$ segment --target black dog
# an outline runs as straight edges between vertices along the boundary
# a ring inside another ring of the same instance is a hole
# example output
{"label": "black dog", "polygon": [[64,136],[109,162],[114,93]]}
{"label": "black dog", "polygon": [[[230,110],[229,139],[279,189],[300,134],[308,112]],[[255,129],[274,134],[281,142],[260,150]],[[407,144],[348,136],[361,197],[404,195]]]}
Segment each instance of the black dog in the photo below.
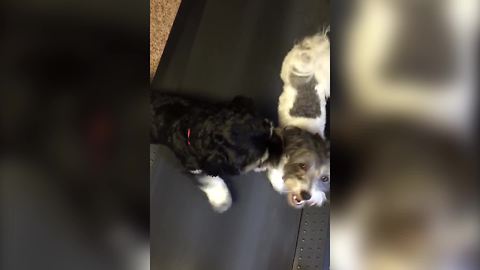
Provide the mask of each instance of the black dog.
{"label": "black dog", "polygon": [[231,206],[231,195],[221,176],[242,174],[256,168],[268,158],[268,145],[273,133],[273,128],[271,122],[256,115],[252,100],[242,97],[236,97],[231,103],[215,104],[164,93],[154,90],[151,94],[151,108],[152,118],[151,143],[166,145],[172,150],[189,173],[196,176],[199,182],[201,190],[205,192],[211,204],[216,211],[223,212]]}

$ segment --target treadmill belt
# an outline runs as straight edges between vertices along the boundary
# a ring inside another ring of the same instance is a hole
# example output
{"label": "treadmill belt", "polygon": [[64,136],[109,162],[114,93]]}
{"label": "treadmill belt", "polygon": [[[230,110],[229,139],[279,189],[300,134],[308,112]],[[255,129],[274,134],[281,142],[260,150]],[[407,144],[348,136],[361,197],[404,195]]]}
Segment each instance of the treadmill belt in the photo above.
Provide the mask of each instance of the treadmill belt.
{"label": "treadmill belt", "polygon": [[[301,211],[288,206],[285,197],[275,192],[263,173],[251,173],[231,179],[234,204],[225,214],[217,214],[211,208],[206,197],[181,170],[180,165],[171,151],[162,146],[151,146],[151,270],[253,270],[328,269],[328,208],[318,208]],[[279,75],[282,59],[297,40],[319,31],[329,24],[329,1],[319,0],[288,1],[284,0],[183,0],[180,7],[167,44],[152,84],[154,89],[194,95],[216,101],[227,101],[238,95],[254,98],[259,113],[277,123],[276,107],[278,98],[283,88]],[[309,225],[318,227],[303,233],[305,220]],[[305,258],[299,259],[304,250],[310,252]]]}

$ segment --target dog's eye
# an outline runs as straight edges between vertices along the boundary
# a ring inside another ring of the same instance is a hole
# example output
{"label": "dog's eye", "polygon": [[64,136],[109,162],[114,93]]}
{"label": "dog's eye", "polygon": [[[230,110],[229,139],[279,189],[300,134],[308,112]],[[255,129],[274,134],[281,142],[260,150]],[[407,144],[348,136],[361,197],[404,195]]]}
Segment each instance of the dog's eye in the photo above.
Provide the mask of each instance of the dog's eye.
{"label": "dog's eye", "polygon": [[306,164],[304,163],[299,163],[298,165],[302,170],[306,170]]}
{"label": "dog's eye", "polygon": [[330,180],[329,176],[325,175],[322,175],[324,176],[320,176],[322,177],[320,178],[322,182],[328,182]]}

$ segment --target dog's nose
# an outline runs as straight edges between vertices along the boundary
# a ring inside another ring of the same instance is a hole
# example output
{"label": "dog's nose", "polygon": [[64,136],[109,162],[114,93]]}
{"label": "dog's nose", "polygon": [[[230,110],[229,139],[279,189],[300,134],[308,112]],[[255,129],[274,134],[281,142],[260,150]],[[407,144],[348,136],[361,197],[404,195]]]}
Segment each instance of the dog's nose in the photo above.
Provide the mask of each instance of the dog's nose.
{"label": "dog's nose", "polygon": [[308,191],[302,190],[300,194],[303,200],[309,200],[311,197],[311,195]]}

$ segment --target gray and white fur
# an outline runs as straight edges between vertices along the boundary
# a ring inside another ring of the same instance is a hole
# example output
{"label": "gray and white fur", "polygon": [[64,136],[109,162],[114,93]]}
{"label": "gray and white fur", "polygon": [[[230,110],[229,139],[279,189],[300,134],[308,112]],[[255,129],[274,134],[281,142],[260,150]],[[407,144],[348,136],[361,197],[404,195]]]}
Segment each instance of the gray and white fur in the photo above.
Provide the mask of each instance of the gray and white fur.
{"label": "gray and white fur", "polygon": [[280,75],[284,84],[283,92],[279,98],[278,112],[280,128],[275,131],[282,138],[283,146],[282,154],[278,161],[270,163],[267,167],[267,175],[274,189],[280,193],[286,194],[288,203],[295,208],[300,208],[307,205],[314,205],[321,206],[327,199],[326,195],[330,188],[330,163],[329,144],[325,138],[326,112],[326,104],[330,94],[330,45],[327,35],[328,29],[322,33],[307,37],[293,47],[284,58]]}
{"label": "gray and white fur", "polygon": [[326,112],[326,106],[327,100],[330,96],[330,45],[326,30],[322,33],[307,37],[293,47],[288,53],[284,59],[280,75],[284,84],[282,93],[279,99],[278,110],[280,126],[295,126],[313,133],[317,133],[325,139]]}

